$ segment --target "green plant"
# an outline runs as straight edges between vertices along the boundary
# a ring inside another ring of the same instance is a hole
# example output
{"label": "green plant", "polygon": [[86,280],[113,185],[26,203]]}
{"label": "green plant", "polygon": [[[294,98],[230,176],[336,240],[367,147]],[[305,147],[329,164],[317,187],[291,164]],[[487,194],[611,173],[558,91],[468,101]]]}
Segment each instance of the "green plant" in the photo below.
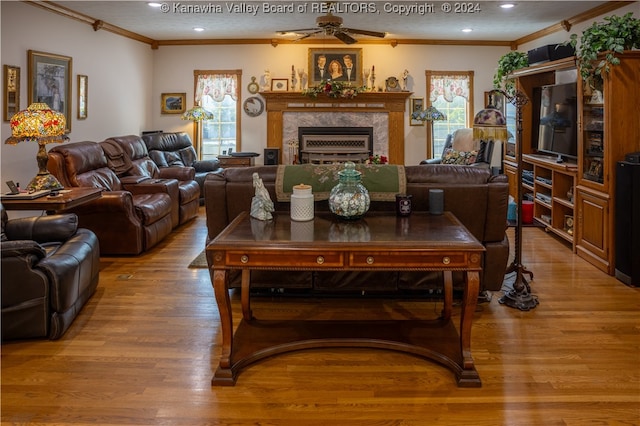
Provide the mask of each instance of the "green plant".
{"label": "green plant", "polygon": [[[621,17],[617,16],[604,17],[604,22],[595,22],[583,31],[578,45],[578,34],[572,34],[568,43],[576,49],[576,54],[580,74],[583,79],[595,88],[598,82],[602,80],[602,72],[609,73],[611,65],[616,65],[620,63],[619,57],[624,51],[640,47],[640,20],[632,17],[634,13],[630,12]],[[598,61],[599,54],[605,52],[604,56]]]}
{"label": "green plant", "polygon": [[508,78],[511,73],[519,69],[529,66],[527,54],[517,51],[511,51],[500,58],[498,62],[498,68],[497,68],[493,78],[493,82],[494,88],[504,90],[511,97],[515,91],[515,83],[512,79]]}

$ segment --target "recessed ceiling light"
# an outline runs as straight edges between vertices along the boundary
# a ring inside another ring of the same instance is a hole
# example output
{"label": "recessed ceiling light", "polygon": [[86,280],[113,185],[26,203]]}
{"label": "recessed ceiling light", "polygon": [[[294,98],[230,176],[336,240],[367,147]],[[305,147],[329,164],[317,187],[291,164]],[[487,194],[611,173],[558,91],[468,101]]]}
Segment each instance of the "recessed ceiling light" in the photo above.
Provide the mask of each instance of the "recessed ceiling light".
{"label": "recessed ceiling light", "polygon": [[158,8],[162,6],[162,4],[157,2],[147,2],[148,6],[156,8]]}
{"label": "recessed ceiling light", "polygon": [[193,30],[197,32],[201,32],[205,30],[204,28],[200,27],[194,27]]}
{"label": "recessed ceiling light", "polygon": [[474,31],[470,28],[464,28],[466,29],[462,29],[462,32],[468,33]]}
{"label": "recessed ceiling light", "polygon": [[504,3],[506,4],[501,4],[500,7],[504,9],[509,9],[514,7],[515,5],[511,3]]}

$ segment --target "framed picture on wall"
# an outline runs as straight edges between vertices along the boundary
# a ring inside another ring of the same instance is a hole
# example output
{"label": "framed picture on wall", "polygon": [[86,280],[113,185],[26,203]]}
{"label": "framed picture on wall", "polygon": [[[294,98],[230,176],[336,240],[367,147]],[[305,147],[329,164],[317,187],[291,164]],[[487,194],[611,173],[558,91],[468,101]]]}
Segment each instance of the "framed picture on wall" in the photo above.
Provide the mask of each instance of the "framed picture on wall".
{"label": "framed picture on wall", "polygon": [[424,108],[424,98],[416,98],[412,97],[410,100],[410,126],[424,126],[425,121],[414,119],[412,117],[412,113],[422,111]]}
{"label": "framed picture on wall", "polygon": [[78,75],[77,78],[78,89],[77,94],[77,119],[86,119],[88,115],[87,107],[88,105],[88,76],[84,75]]}
{"label": "framed picture on wall", "polygon": [[161,93],[161,114],[181,114],[185,112],[186,104],[186,93]]}
{"label": "framed picture on wall", "polygon": [[72,57],[28,50],[28,104],[38,102],[46,103],[51,109],[61,113],[65,116],[66,122],[66,132],[71,132],[71,85]]}
{"label": "framed picture on wall", "polygon": [[309,86],[317,86],[322,80],[330,80],[344,82],[350,82],[355,86],[361,86],[363,79],[363,57],[361,48],[309,48],[308,57],[308,62]]}
{"label": "framed picture on wall", "polygon": [[20,68],[15,66],[8,65],[4,65],[3,84],[4,108],[3,117],[4,121],[9,121],[13,115],[20,111]]}

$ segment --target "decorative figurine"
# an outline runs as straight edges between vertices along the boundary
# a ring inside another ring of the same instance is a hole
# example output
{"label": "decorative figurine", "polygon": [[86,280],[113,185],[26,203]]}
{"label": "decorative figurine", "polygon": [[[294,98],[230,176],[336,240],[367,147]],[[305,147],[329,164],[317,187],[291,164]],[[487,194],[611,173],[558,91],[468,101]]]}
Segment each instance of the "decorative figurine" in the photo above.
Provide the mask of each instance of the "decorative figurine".
{"label": "decorative figurine", "polygon": [[263,90],[266,91],[270,91],[271,89],[271,74],[269,69],[265,69],[263,77],[264,83]]}
{"label": "decorative figurine", "polygon": [[257,173],[253,173],[253,185],[255,189],[255,194],[252,199],[250,216],[256,219],[263,220],[269,220],[273,219],[272,212],[275,210],[274,205],[266,188],[265,188],[262,180]]}
{"label": "decorative figurine", "polygon": [[402,81],[402,89],[403,91],[407,91],[408,84],[407,84],[409,73],[410,72],[406,69],[405,69],[401,77]]}

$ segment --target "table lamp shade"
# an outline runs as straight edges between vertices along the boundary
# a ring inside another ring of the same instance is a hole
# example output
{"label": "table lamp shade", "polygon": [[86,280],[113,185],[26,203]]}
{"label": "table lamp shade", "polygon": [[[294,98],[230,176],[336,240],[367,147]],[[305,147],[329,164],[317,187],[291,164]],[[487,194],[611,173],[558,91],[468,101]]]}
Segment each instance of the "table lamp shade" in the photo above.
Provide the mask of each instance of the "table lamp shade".
{"label": "table lamp shade", "polygon": [[483,109],[477,113],[474,119],[473,130],[473,137],[477,140],[497,140],[506,141],[508,138],[508,132],[504,115],[497,109],[496,109],[490,105]]}
{"label": "table lamp shade", "polygon": [[213,113],[210,112],[200,106],[195,106],[182,114],[181,118],[184,120],[188,120],[198,122],[205,120],[213,119],[214,117]]}
{"label": "table lamp shade", "polygon": [[45,145],[49,143],[60,143],[69,139],[65,134],[66,120],[63,114],[53,110],[45,103],[33,103],[25,110],[20,111],[13,116],[10,121],[12,136],[7,139],[4,143],[15,145],[23,141],[30,141],[37,142],[39,146],[37,157],[38,173],[27,186],[27,190],[32,191],[46,190],[44,189],[55,190],[62,189],[63,187],[54,176],[49,173],[47,169],[48,157]]}
{"label": "table lamp shade", "polygon": [[440,111],[431,104],[427,109],[413,112],[412,115],[412,119],[422,121],[437,121],[446,120],[446,116]]}

